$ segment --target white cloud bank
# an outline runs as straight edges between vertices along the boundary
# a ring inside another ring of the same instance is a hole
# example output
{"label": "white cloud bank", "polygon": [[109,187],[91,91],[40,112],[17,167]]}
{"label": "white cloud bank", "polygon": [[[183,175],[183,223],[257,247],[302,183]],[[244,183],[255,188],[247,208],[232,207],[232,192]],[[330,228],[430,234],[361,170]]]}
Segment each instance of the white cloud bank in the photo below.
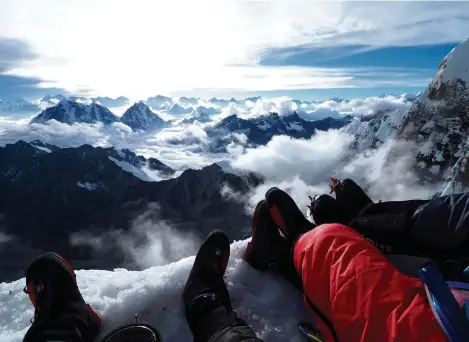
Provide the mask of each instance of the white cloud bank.
{"label": "white cloud bank", "polygon": [[[264,197],[265,192],[271,187],[275,186],[281,188],[290,193],[300,207],[306,211],[306,205],[309,204],[308,195],[317,195],[329,192],[330,177],[342,179],[351,178],[364,188],[368,195],[375,201],[386,201],[416,199],[427,199],[441,189],[441,185],[437,184],[430,185],[420,184],[417,175],[411,171],[414,155],[414,146],[406,143],[396,143],[389,141],[376,150],[357,154],[349,150],[349,144],[353,141],[354,137],[341,131],[332,130],[325,132],[319,132],[309,140],[293,139],[283,136],[275,137],[265,146],[245,149],[233,162],[233,166],[242,169],[256,172],[266,177],[266,183],[262,185],[244,198],[232,193],[229,189],[224,189],[224,195],[232,196],[245,203],[247,212],[252,213],[255,204]],[[395,159],[389,160],[390,151],[397,151]]]}
{"label": "white cloud bank", "polygon": [[[27,61],[7,72],[11,75],[37,77],[43,81],[41,86],[55,86],[73,92],[113,96],[124,94],[134,98],[140,98],[159,93],[198,90],[265,90],[354,87],[359,86],[390,85],[386,77],[364,82],[356,78],[372,72],[379,72],[389,75],[397,71],[393,69],[364,68],[363,69],[261,66],[258,61],[266,51],[301,46],[320,48],[334,46],[369,45],[373,48],[385,46],[402,46],[462,41],[469,30],[469,22],[464,14],[469,12],[468,3],[453,3],[449,6],[442,3],[400,2],[353,3],[345,2],[321,2],[302,0],[293,2],[274,0],[258,2],[231,0],[221,2],[214,0],[151,1],[99,0],[68,1],[56,0],[5,0],[0,3],[0,36],[20,39],[31,45],[32,51],[38,57],[32,61]],[[404,86],[411,84],[409,79],[390,82]],[[411,80],[413,84],[424,85],[425,81],[420,78]]]}

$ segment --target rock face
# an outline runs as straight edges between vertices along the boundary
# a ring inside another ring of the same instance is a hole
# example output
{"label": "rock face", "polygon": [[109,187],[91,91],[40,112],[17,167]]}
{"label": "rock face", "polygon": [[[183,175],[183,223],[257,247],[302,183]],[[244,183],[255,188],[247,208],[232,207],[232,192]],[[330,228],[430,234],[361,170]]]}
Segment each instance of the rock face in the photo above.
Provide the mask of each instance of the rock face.
{"label": "rock face", "polygon": [[101,122],[105,124],[110,124],[114,122],[118,122],[119,118],[112,113],[107,108],[95,103],[89,104],[85,104],[62,98],[56,106],[48,108],[45,110],[32,120],[32,123],[44,123],[50,120],[55,120],[66,124],[81,123],[94,123]]}
{"label": "rock face", "polygon": [[162,128],[167,123],[156,114],[152,112],[150,108],[142,102],[138,102],[129,108],[124,114],[121,119],[121,121],[130,127],[135,130],[146,130]]}
{"label": "rock face", "polygon": [[[433,181],[439,181],[448,176],[455,181],[460,181],[468,185],[466,165],[467,138],[469,137],[469,39],[450,52],[442,61],[435,76],[429,86],[419,96],[403,120],[396,138],[417,143],[416,154],[416,169],[424,180]],[[456,169],[452,170],[455,165]]]}
{"label": "rock face", "polygon": [[224,119],[212,128],[207,130],[208,134],[213,135],[220,135],[227,131],[246,134],[250,143],[262,145],[268,143],[274,135],[287,135],[296,138],[303,138],[308,139],[315,134],[315,130],[326,130],[336,128],[340,128],[350,123],[352,119],[351,117],[345,117],[341,119],[326,118],[326,119],[314,121],[303,120],[295,113],[280,116],[276,113],[270,114],[251,119],[244,119],[240,118],[236,115],[232,115]]}
{"label": "rock face", "polygon": [[[223,229],[231,239],[239,239],[245,236],[249,230],[249,218],[245,213],[243,204],[222,196],[221,191],[225,185],[238,192],[245,193],[253,186],[258,185],[261,180],[253,176],[238,176],[226,173],[216,164],[200,170],[187,170],[177,178],[156,182],[146,182],[120,167],[114,159],[137,166],[144,161],[128,150],[118,151],[112,149],[96,148],[86,145],[76,148],[56,149],[38,144],[20,141],[0,149],[0,211],[2,232],[37,252],[53,250],[65,254],[69,259],[87,260],[99,268],[112,268],[124,264],[123,255],[110,248],[95,250],[88,247],[70,245],[70,237],[77,232],[101,235],[118,230],[126,231],[132,228],[133,221],[140,215],[149,211],[150,206],[156,203],[160,209],[147,218],[156,224],[161,219],[168,220],[176,230],[203,236],[215,228]],[[8,278],[5,269],[9,264],[2,256],[16,254],[11,250],[18,245],[5,243],[0,250],[1,281]],[[144,162],[151,166],[162,170],[170,168],[155,159]],[[21,267],[26,267],[31,260],[25,260]],[[110,240],[108,248],[114,243]],[[51,150],[46,151],[36,146]]]}
{"label": "rock face", "polygon": [[[434,77],[428,87],[415,98],[411,96],[406,98],[414,102],[408,111],[382,112],[359,119],[355,118],[344,130],[356,136],[354,147],[361,151],[371,148],[377,148],[387,141],[392,140],[398,141],[400,148],[406,145],[414,157],[413,167],[422,182],[439,183],[444,182],[444,193],[460,192],[469,187],[469,148],[468,144],[469,132],[469,39],[454,49],[442,60]],[[400,153],[392,148],[387,160],[390,162]]]}

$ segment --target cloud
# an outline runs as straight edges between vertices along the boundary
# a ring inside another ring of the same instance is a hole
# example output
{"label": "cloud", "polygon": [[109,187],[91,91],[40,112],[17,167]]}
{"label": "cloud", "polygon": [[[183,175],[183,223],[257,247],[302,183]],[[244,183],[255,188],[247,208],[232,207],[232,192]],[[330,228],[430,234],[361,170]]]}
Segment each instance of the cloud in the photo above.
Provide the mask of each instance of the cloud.
{"label": "cloud", "polygon": [[414,143],[401,141],[387,141],[385,144],[376,150],[366,151],[357,156],[344,166],[342,174],[353,179],[367,187],[367,192],[372,199],[389,201],[394,200],[425,199],[429,198],[441,189],[442,184],[428,184],[422,183],[417,175],[413,170],[413,165],[415,161],[414,151],[419,150]]}
{"label": "cloud", "polygon": [[[92,124],[76,123],[72,125],[65,124],[52,120],[44,124],[29,124],[31,117],[19,120],[15,118],[0,117],[0,146],[20,140],[30,141],[37,140],[62,147],[76,147],[85,144],[89,144],[94,146],[109,147],[113,146],[119,149],[127,148],[148,158],[153,157],[167,164],[177,170],[184,170],[188,168],[198,169],[222,159],[227,159],[228,153],[211,152],[213,142],[207,138],[202,125],[194,125],[168,128],[158,132],[134,132],[127,126],[121,123],[114,123],[110,125],[104,125],[100,123]],[[231,140],[238,141],[243,137],[235,134],[232,140],[231,135],[225,137],[227,145]]]}
{"label": "cloud", "polygon": [[304,119],[309,120],[318,120],[328,117],[339,118],[345,115],[370,115],[382,111],[401,111],[406,112],[410,107],[412,103],[408,99],[405,93],[402,95],[387,95],[363,98],[357,98],[349,100],[343,99],[332,99],[321,102],[317,102],[299,101],[286,96],[271,98],[261,98],[255,102],[246,101],[244,106],[239,106],[235,103],[230,103],[230,105],[222,109],[222,113],[213,117],[216,120],[220,120],[234,114],[242,118],[248,119],[275,112],[281,115],[287,115],[295,111]]}
{"label": "cloud", "polygon": [[22,62],[34,59],[35,55],[31,52],[30,47],[27,43],[18,39],[1,37],[0,35],[0,72],[7,70],[14,67]]}
{"label": "cloud", "polygon": [[[71,92],[86,92],[94,94],[114,96],[125,94],[131,97],[142,98],[153,94],[202,89],[234,90],[239,89],[253,91],[287,89],[331,88],[364,86],[362,81],[356,79],[362,71],[341,68],[281,67],[260,66],[259,61],[263,53],[272,49],[305,46],[315,47],[365,45],[374,48],[382,46],[397,46],[462,41],[469,30],[469,22],[465,13],[469,13],[469,4],[459,2],[450,4],[414,2],[352,2],[319,2],[303,0],[292,3],[279,0],[257,2],[230,0],[221,3],[215,0],[199,1],[184,0],[176,1],[159,1],[143,0],[130,3],[124,0],[78,1],[46,0],[8,0],[0,3],[0,36],[23,39],[39,57],[32,61],[24,61],[8,71],[8,75],[41,78],[43,87],[52,86],[66,89]],[[372,81],[367,81],[367,85],[377,85]]]}
{"label": "cloud", "polygon": [[267,145],[254,148],[249,148],[234,161],[233,166],[237,168],[250,170],[258,173],[273,181],[280,181],[292,178],[296,176],[308,183],[323,181],[327,181],[331,174],[330,172],[337,168],[340,161],[348,154],[348,147],[355,137],[336,130],[331,130],[326,132],[320,131],[309,140],[299,139],[295,139],[285,136],[275,136]]}
{"label": "cloud", "polygon": [[330,100],[320,103],[311,105],[313,116],[316,111],[329,111],[332,113],[338,113],[342,115],[367,115],[374,114],[380,111],[393,111],[397,110],[402,111],[407,111],[413,103],[406,100],[405,96],[385,95],[387,96],[377,97],[360,98],[342,101]]}
{"label": "cloud", "polygon": [[160,209],[158,205],[153,203],[149,205],[147,210],[138,216],[133,220],[129,231],[115,230],[108,230],[105,234],[100,234],[88,232],[81,232],[70,234],[70,242],[72,246],[89,246],[97,255],[102,255],[116,248],[127,258],[127,267],[145,269],[154,266],[165,265],[192,255],[196,253],[200,244],[200,239],[190,232],[183,232],[173,227],[170,222],[160,219]]}
{"label": "cloud", "polygon": [[[360,184],[374,201],[408,200],[413,199],[428,199],[441,189],[440,184],[422,184],[417,176],[412,170],[415,146],[409,143],[389,141],[378,149],[357,154],[348,148],[354,137],[336,129],[325,132],[320,132],[308,140],[287,138],[283,136],[275,137],[265,146],[245,149],[233,162],[233,166],[242,169],[257,172],[266,178],[266,182],[246,196],[234,193],[229,189],[224,189],[223,195],[245,203],[247,212],[252,213],[255,206],[269,188],[275,186],[283,189],[290,193],[300,207],[305,209],[308,202],[307,196],[328,193],[329,189],[328,185],[330,177],[336,177],[341,179],[352,178]],[[392,160],[388,159],[392,150],[395,156]]]}

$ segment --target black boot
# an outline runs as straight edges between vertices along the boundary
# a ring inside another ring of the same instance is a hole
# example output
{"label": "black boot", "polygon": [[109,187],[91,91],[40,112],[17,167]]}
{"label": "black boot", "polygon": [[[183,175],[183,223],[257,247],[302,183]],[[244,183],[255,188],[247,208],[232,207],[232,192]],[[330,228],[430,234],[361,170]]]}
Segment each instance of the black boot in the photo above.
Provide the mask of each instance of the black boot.
{"label": "black boot", "polygon": [[338,204],[341,208],[343,213],[343,218],[344,224],[349,225],[352,220],[358,217],[361,211],[367,206],[373,203],[373,202],[366,194],[360,186],[351,179],[347,179],[338,182],[338,183],[334,188],[336,195],[336,199]]}
{"label": "black boot", "polygon": [[101,320],[91,308],[83,299],[77,285],[75,273],[72,267],[60,256],[54,253],[48,253],[42,255],[28,267],[26,275],[26,286],[24,290],[29,296],[32,303],[35,308],[35,314],[32,325],[24,338],[24,342],[62,341],[79,342],[92,342],[100,332]]}
{"label": "black boot", "polygon": [[252,238],[248,245],[243,258],[254,268],[261,271],[270,269],[277,272],[296,287],[302,291],[302,285],[300,277],[294,268],[293,262],[292,251],[294,245],[290,240],[280,235],[279,229],[269,213],[267,205],[267,201],[263,200],[258,203],[254,214],[252,224]]}
{"label": "black boot", "polygon": [[223,278],[226,270],[230,254],[230,246],[228,237],[221,231],[215,230],[209,235],[200,248],[195,259],[194,264],[187,281],[183,294],[183,299],[185,306],[186,317],[192,332],[196,341],[207,341],[216,332],[222,328],[233,323],[233,319],[231,302],[229,294]]}
{"label": "black boot", "polygon": [[265,195],[268,210],[270,215],[277,226],[282,232],[285,237],[290,243],[294,243],[303,234],[316,227],[316,226],[307,219],[291,197],[286,192],[274,187],[267,191],[266,196]]}
{"label": "black boot", "polygon": [[318,225],[330,223],[335,223],[348,224],[347,220],[344,215],[344,210],[335,198],[325,194],[314,198],[311,203],[310,210],[312,216],[316,224]]}

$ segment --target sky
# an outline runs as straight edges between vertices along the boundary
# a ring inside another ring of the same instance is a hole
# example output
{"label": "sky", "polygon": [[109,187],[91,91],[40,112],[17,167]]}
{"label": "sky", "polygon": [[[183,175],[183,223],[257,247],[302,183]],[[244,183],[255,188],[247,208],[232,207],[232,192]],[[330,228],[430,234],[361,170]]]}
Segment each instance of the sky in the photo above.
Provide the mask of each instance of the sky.
{"label": "sky", "polygon": [[19,97],[31,99],[47,94],[63,93],[73,95],[117,97],[123,95],[136,100],[159,94],[177,96],[220,97],[227,98],[259,95],[272,97],[287,96],[307,100],[323,100],[334,97],[351,98],[375,96],[387,93],[419,92],[428,84],[443,57],[455,46],[469,37],[469,2],[317,2],[309,0],[267,0],[251,1],[229,0],[178,0],[164,1],[142,0],[0,0],[0,98]]}

